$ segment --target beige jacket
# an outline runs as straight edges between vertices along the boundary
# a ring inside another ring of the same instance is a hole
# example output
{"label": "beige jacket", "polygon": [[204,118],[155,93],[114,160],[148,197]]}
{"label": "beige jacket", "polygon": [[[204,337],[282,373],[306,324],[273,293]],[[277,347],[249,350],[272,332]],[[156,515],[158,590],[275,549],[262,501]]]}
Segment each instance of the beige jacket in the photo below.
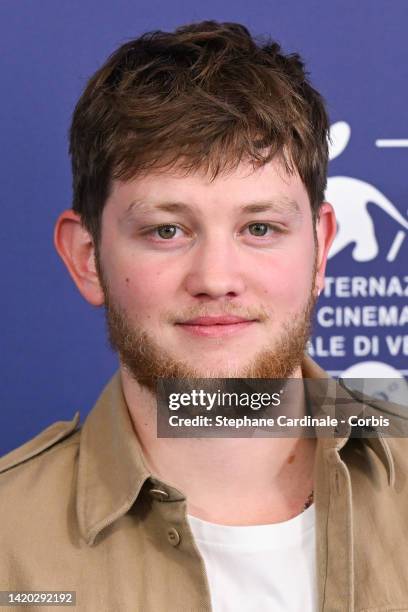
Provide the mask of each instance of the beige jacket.
{"label": "beige jacket", "polygon": [[[212,610],[205,569],[186,519],[186,500],[181,492],[151,477],[144,464],[124,399],[117,372],[105,389],[82,427],[78,429],[79,414],[70,422],[56,422],[34,439],[0,459],[0,521],[1,525],[0,590],[53,590],[76,591],[76,610],[91,612],[204,612]],[[408,445],[405,439],[349,439],[346,431],[343,437],[319,438],[315,471],[316,538],[319,610],[327,612],[365,611],[386,612],[408,610]],[[305,357],[302,370],[305,377],[328,377],[309,357]],[[336,395],[347,393],[332,380]],[[365,406],[355,399],[356,410]]]}

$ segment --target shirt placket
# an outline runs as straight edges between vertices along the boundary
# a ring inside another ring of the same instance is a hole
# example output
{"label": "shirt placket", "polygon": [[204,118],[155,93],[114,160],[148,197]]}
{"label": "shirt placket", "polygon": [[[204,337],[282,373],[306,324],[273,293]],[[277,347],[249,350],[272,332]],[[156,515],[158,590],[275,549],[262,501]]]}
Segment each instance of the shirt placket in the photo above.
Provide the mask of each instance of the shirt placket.
{"label": "shirt placket", "polygon": [[195,587],[183,589],[183,585],[176,585],[179,589],[184,590],[185,602],[185,610],[191,612],[212,612],[210,589],[204,561],[197,547],[187,519],[187,504],[185,498],[177,489],[155,480],[149,492],[151,498],[157,502],[162,524],[162,535],[168,546],[174,549],[174,553],[179,556],[180,564],[185,565],[186,573],[190,578],[190,584]]}

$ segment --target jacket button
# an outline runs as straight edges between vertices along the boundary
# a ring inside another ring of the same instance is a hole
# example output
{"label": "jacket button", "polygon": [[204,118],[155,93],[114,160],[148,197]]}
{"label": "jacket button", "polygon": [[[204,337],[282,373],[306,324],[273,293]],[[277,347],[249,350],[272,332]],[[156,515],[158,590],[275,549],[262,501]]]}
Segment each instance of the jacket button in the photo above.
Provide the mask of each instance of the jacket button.
{"label": "jacket button", "polygon": [[180,543],[180,536],[178,532],[175,528],[170,528],[167,533],[167,536],[169,541],[171,545],[176,546]]}
{"label": "jacket button", "polygon": [[164,501],[169,498],[169,494],[164,490],[155,488],[153,488],[149,490],[149,492],[150,496],[155,499],[159,501]]}

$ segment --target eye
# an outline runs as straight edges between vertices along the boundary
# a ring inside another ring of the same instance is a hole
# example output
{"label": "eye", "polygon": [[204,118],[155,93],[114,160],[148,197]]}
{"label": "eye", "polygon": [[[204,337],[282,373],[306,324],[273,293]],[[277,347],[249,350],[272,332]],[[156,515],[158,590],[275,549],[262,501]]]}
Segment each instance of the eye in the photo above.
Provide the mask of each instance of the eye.
{"label": "eye", "polygon": [[252,235],[261,237],[266,235],[268,231],[272,227],[268,224],[264,223],[253,223],[247,226],[249,231]]}
{"label": "eye", "polygon": [[165,239],[169,239],[173,238],[176,234],[178,228],[177,226],[168,224],[169,225],[163,225],[156,228],[156,231],[160,238]]}

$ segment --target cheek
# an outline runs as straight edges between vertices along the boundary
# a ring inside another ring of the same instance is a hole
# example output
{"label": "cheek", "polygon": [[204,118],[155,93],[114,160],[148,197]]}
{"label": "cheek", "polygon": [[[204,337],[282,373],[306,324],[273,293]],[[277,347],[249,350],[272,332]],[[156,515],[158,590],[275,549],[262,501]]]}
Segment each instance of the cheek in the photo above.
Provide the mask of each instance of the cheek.
{"label": "cheek", "polygon": [[129,313],[134,313],[143,318],[150,318],[156,312],[161,309],[168,303],[171,298],[172,291],[176,285],[176,280],[171,277],[165,267],[161,266],[153,266],[145,263],[141,265],[135,263],[131,266],[123,265],[115,273],[118,297]]}
{"label": "cheek", "polygon": [[279,257],[277,257],[267,266],[258,267],[257,278],[258,287],[261,287],[264,298],[275,310],[295,310],[307,300],[311,290],[312,284],[314,253],[313,249],[305,249],[299,253],[299,249],[294,249],[292,253],[286,253]]}

